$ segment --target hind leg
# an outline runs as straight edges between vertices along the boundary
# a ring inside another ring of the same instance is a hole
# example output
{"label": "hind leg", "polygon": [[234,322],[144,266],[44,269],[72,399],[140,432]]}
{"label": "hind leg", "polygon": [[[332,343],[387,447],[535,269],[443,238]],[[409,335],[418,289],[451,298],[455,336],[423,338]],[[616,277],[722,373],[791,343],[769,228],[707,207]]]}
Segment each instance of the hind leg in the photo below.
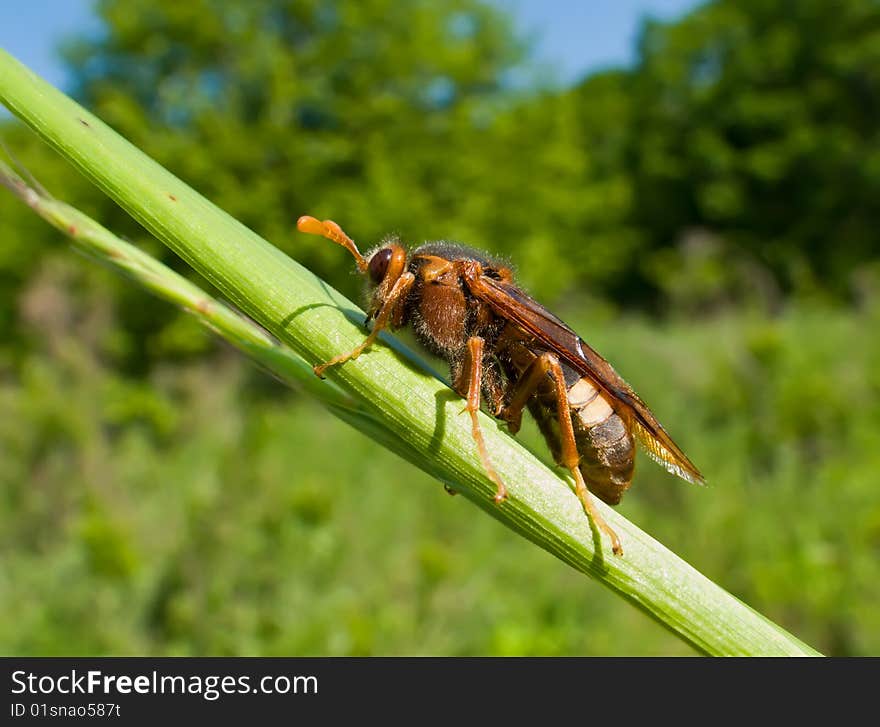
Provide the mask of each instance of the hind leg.
{"label": "hind leg", "polygon": [[596,506],[579,467],[580,459],[571,418],[571,409],[568,402],[568,393],[562,369],[556,356],[546,351],[535,359],[523,373],[513,390],[507,407],[499,415],[507,421],[512,431],[518,430],[523,408],[549,374],[553,381],[559,427],[559,464],[569,469],[575,481],[575,491],[585,511],[595,525],[611,539],[613,553],[621,556],[623,552],[618,535],[607,523]]}

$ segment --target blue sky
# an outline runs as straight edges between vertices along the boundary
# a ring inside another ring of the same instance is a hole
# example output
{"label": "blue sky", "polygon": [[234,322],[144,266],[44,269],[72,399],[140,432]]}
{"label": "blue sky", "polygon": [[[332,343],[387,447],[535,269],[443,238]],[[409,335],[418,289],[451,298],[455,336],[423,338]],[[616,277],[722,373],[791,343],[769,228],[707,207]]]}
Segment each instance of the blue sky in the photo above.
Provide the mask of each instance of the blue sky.
{"label": "blue sky", "polygon": [[[589,71],[608,66],[628,64],[632,59],[634,43],[641,18],[646,14],[661,19],[674,19],[701,3],[694,0],[489,0],[496,5],[513,13],[520,30],[535,40],[537,59],[557,69],[561,81],[575,80]],[[57,44],[62,38],[98,27],[92,12],[92,0],[31,0],[22,2],[0,0],[0,45],[48,80],[63,88],[68,80],[56,52]]]}
{"label": "blue sky", "polygon": [[626,65],[634,60],[635,43],[642,17],[649,16],[662,20],[674,20],[701,4],[701,0],[489,0],[495,5],[512,13],[521,32],[534,39],[537,58],[556,67],[563,81],[577,80],[589,72],[605,67]]}

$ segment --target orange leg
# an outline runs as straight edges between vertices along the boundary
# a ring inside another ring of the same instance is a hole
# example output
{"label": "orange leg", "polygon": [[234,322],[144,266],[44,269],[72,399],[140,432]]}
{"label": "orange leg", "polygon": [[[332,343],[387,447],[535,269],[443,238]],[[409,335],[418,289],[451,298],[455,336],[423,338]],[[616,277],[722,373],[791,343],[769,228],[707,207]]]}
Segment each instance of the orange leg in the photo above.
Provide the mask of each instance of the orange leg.
{"label": "orange leg", "polygon": [[473,336],[467,340],[467,350],[468,354],[465,366],[462,372],[467,383],[466,411],[470,414],[472,425],[472,434],[477,446],[480,458],[488,476],[496,485],[495,503],[499,504],[507,498],[507,491],[503,482],[492,467],[480,427],[478,415],[480,409],[482,377],[484,341],[481,337]]}
{"label": "orange leg", "polygon": [[509,403],[504,406],[499,415],[507,424],[510,432],[515,435],[520,429],[523,409],[540,384],[546,380],[546,375],[550,369],[547,357],[550,354],[544,354],[533,361],[515,383]]}
{"label": "orange leg", "polygon": [[549,372],[553,379],[560,434],[560,463],[570,470],[575,481],[575,491],[585,511],[598,528],[607,534],[611,541],[613,552],[617,555],[622,555],[623,551],[618,536],[600,514],[594,503],[579,467],[580,458],[574,433],[564,376],[556,355],[546,352],[532,362],[517,383],[510,400],[501,415],[513,433],[518,430],[523,408]]}
{"label": "orange leg", "polygon": [[413,273],[405,272],[398,278],[375,318],[372,330],[363,342],[353,350],[336,356],[328,361],[312,368],[316,375],[323,379],[323,373],[328,367],[340,364],[352,359],[356,359],[361,353],[373,343],[378,335],[386,326],[390,317],[403,302],[415,279]]}

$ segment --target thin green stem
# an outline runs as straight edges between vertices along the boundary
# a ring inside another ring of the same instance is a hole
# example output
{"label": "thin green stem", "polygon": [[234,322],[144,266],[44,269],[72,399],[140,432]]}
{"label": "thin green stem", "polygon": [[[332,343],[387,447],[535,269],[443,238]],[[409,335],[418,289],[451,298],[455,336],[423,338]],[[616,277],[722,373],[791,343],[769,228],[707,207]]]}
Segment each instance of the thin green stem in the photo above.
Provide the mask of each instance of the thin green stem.
{"label": "thin green stem", "polygon": [[6,187],[41,217],[68,237],[78,249],[122,274],[131,278],[158,296],[184,309],[200,322],[295,388],[302,388],[328,406],[355,410],[360,408],[356,401],[334,384],[321,384],[305,361],[286,346],[274,339],[262,328],[214,298],[196,285],[133,245],[123,240],[77,209],[52,197],[38,185],[26,181],[7,164],[0,159],[0,184]]}
{"label": "thin green stem", "polygon": [[[495,486],[483,470],[471,433],[470,421],[458,396],[397,349],[377,343],[362,357],[326,372],[342,391],[360,404],[370,421],[376,422],[376,438],[437,478],[453,487],[504,524],[630,601],[697,649],[710,654],[747,655],[810,655],[816,652],[732,596],[616,512],[598,502],[602,514],[621,537],[626,554],[616,558],[594,534],[568,481],[549,469],[486,416],[480,415],[486,443],[497,470],[508,486],[510,497],[501,507],[494,503]],[[322,362],[356,346],[364,337],[359,309],[290,258],[199,195],[81,107],[0,50],[0,100],[156,236],[186,260],[240,308],[309,362]],[[309,210],[295,210],[291,218]],[[302,245],[315,244],[310,237]]]}

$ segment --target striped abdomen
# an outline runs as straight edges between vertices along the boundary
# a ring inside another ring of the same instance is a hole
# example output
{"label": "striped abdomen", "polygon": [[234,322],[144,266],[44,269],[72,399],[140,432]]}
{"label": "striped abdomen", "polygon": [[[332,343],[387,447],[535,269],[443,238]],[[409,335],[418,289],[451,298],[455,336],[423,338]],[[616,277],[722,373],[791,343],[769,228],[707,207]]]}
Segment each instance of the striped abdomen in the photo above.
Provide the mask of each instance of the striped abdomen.
{"label": "striped abdomen", "polygon": [[590,490],[608,504],[617,505],[630,485],[634,468],[635,454],[634,440],[631,431],[598,390],[587,378],[581,378],[568,389],[568,398],[578,450],[581,455],[580,469]]}
{"label": "striped abdomen", "polygon": [[[568,389],[568,400],[577,448],[581,458],[579,467],[591,492],[608,504],[617,505],[630,485],[634,468],[635,452],[634,440],[630,429],[593,384],[587,378],[578,378]],[[529,401],[528,406],[548,444],[556,461],[560,461],[561,456],[559,428],[556,401],[548,386]]]}

